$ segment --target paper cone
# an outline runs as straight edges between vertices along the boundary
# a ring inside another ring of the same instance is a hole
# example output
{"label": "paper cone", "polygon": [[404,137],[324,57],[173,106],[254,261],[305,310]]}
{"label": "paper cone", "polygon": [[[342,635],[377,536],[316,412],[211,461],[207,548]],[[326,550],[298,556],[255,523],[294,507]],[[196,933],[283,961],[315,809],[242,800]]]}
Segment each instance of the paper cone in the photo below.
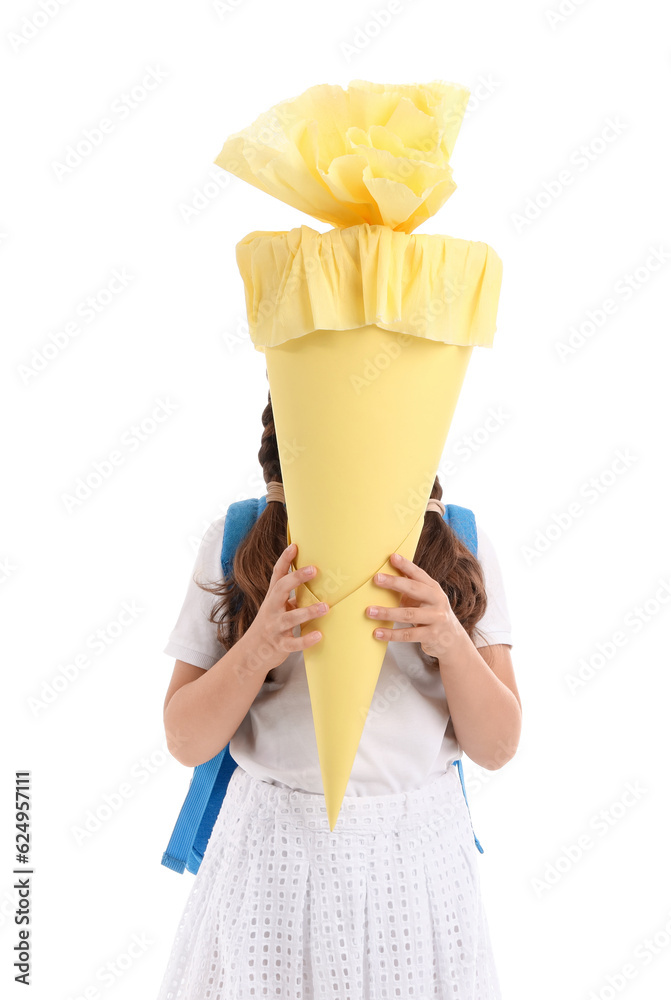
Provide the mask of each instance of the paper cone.
{"label": "paper cone", "polygon": [[[300,608],[322,600],[331,606],[327,615],[303,625],[302,635],[319,628],[323,638],[304,654],[330,830],[334,830],[387,646],[371,634],[378,624],[392,628],[392,622],[377,622],[365,615],[367,605],[399,606],[400,594],[375,585],[371,579],[378,570],[398,576],[388,559],[395,550],[412,560],[423,524],[426,504],[431,491],[472,348],[441,343],[369,326],[353,330],[316,332],[265,351],[289,522],[288,542],[295,541],[299,551],[298,566],[314,564],[319,572],[310,585],[299,586],[296,596]],[[366,370],[370,378],[359,381]]]}
{"label": "paper cone", "polygon": [[377,570],[398,576],[388,559],[395,550],[412,560],[424,521],[425,511],[473,345],[492,346],[503,265],[487,243],[411,232],[439,209],[454,191],[450,159],[469,96],[467,87],[439,80],[424,84],[378,84],[357,80],[348,86],[318,85],[260,115],[252,125],[228,137],[214,162],[254,186],[337,227],[323,234],[303,225],[286,232],[254,231],[236,244],[236,257],[244,283],[250,335],[256,349],[265,353],[288,516],[288,538],[299,546],[296,566],[317,565],[317,579],[296,591],[300,607],[325,599],[332,610],[302,627],[303,634],[319,628],[323,638],[304,654],[329,825],[334,830],[387,647],[371,634],[378,623],[364,614],[367,605],[398,606],[402,595],[371,582]]}

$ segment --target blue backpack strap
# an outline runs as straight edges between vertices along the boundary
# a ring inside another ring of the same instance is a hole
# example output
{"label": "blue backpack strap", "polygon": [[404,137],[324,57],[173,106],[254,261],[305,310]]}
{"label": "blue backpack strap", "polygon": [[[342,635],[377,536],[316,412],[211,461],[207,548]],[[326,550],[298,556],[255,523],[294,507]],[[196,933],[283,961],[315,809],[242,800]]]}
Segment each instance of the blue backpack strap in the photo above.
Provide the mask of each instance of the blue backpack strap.
{"label": "blue backpack strap", "polygon": [[469,549],[473,555],[477,557],[478,541],[475,517],[472,511],[466,508],[451,504],[447,504],[444,519],[457,535],[460,539]]}
{"label": "blue backpack strap", "polygon": [[[236,761],[230,755],[230,744],[227,744],[213,760],[220,762],[215,767],[216,773],[201,820],[187,859],[186,868],[195,875],[199,868],[212,832],[215,822],[219,814],[224,796],[233,773],[238,766]],[[203,781],[204,787],[208,785],[210,781]]]}
{"label": "blue backpack strap", "polygon": [[[460,539],[469,549],[473,555],[477,557],[478,544],[476,523],[473,512],[469,509],[455,505],[447,504],[444,518]],[[462,762],[460,758],[452,762],[457,768],[470,819],[470,808],[468,804],[465,787]],[[484,853],[484,851],[473,829],[473,834],[476,846],[480,853]]]}
{"label": "blue backpack strap", "polygon": [[238,546],[248,533],[265,508],[267,501],[265,495],[260,498],[252,498],[232,503],[226,513],[225,528],[221,553],[221,561],[224,578],[232,574],[234,554]]}
{"label": "blue backpack strap", "polygon": [[[161,862],[165,867],[182,874],[185,868],[193,873],[197,873],[229,782],[237,764],[230,755],[229,743],[216,756],[194,768],[187,794]],[[221,558],[224,575],[230,575],[235,550],[267,502],[264,497],[259,500],[255,498],[236,502],[230,505],[225,518]]]}
{"label": "blue backpack strap", "polygon": [[207,806],[211,790],[214,785],[224,751],[222,750],[216,757],[195,767],[189,787],[167,847],[163,854],[161,863],[172,870],[182,874],[189,859],[194,837]]}
{"label": "blue backpack strap", "polygon": [[[461,759],[458,758],[451,763],[457,767],[464,797],[470,817],[470,808],[468,805],[463,774],[463,768]],[[472,819],[471,821],[471,825],[474,838],[477,849],[482,854],[484,850],[475,834],[472,824]]]}

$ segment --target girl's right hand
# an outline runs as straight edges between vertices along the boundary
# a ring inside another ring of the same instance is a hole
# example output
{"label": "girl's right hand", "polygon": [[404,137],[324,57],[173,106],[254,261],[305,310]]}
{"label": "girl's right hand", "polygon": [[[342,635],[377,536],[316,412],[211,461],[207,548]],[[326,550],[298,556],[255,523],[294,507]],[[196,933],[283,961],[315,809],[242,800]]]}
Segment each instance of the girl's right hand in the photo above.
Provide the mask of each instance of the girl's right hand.
{"label": "girl's right hand", "polygon": [[275,564],[266,595],[246,635],[252,642],[254,660],[259,669],[267,672],[282,663],[290,652],[302,650],[319,642],[323,635],[318,631],[313,631],[304,636],[294,637],[292,633],[296,626],[327,613],[330,607],[326,604],[313,604],[303,608],[297,608],[295,599],[290,599],[290,593],[304,582],[313,578],[317,570],[314,566],[303,567],[290,573],[291,562],[297,551],[296,543],[292,543],[282,553]]}

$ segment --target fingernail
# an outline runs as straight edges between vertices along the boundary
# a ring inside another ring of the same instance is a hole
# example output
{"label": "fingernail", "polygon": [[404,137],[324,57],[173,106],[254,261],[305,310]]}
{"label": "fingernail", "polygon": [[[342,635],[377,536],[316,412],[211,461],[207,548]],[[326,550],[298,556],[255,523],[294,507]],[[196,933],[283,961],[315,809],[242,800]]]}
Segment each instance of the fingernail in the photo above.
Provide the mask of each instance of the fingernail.
{"label": "fingernail", "polygon": [[380,638],[382,638],[383,634],[383,630],[377,628],[374,632],[375,637]]}

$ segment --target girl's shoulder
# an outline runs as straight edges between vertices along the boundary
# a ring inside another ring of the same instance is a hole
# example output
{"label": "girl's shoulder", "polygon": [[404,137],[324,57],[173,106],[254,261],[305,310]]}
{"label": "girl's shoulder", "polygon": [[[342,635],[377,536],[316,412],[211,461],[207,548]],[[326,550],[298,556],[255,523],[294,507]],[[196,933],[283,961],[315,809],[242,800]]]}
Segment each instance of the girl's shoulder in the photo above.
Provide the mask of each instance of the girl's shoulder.
{"label": "girl's shoulder", "polygon": [[487,529],[483,527],[476,515],[475,520],[477,536],[477,558],[480,559],[482,557],[486,558],[490,555],[495,553],[495,547],[493,543],[492,538]]}
{"label": "girl's shoulder", "polygon": [[497,546],[494,541],[487,528],[483,528],[476,518],[477,541],[477,548],[476,557],[481,564],[485,573],[485,577],[495,578],[500,578],[500,566],[497,551]]}
{"label": "girl's shoulder", "polygon": [[499,643],[506,643],[512,646],[511,623],[505,586],[496,546],[490,534],[478,524],[476,518],[478,544],[477,549],[477,558],[482,568],[487,596],[487,607],[485,613],[478,626],[487,638],[476,641],[476,645]]}
{"label": "girl's shoulder", "polygon": [[213,520],[207,527],[203,535],[201,545],[212,545],[222,541],[224,528],[226,517],[226,512]]}
{"label": "girl's shoulder", "polygon": [[211,582],[215,580],[223,579],[223,573],[221,565],[221,554],[225,519],[227,515],[223,514],[212,521],[206,528],[199,543],[194,565],[193,576]]}

